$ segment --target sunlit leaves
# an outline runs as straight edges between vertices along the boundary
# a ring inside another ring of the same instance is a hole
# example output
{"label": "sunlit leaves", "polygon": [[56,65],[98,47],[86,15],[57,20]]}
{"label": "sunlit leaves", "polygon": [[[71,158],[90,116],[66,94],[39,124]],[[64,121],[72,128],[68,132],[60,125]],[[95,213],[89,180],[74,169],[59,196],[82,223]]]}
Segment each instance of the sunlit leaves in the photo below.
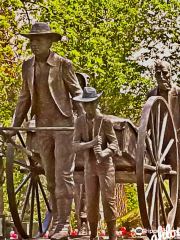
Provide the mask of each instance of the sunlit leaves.
{"label": "sunlit leaves", "polygon": [[[63,56],[69,58],[74,64],[76,71],[85,72],[91,76],[91,85],[97,88],[98,91],[105,91],[101,100],[101,107],[103,112],[106,113],[125,116],[133,119],[139,118],[142,103],[148,90],[148,85],[140,78],[139,69],[134,63],[128,63],[126,59],[129,55],[134,44],[134,38],[136,34],[135,29],[138,22],[139,8],[139,1],[112,1],[98,0],[94,1],[88,0],[84,0],[78,1],[72,0],[66,1],[55,0],[47,2],[49,12],[45,12],[39,17],[40,21],[51,22],[54,30],[55,22],[59,24],[55,31],[61,31],[68,40],[54,45],[54,50]],[[122,93],[121,88],[126,88],[125,93]],[[140,82],[140,86],[136,85]]]}
{"label": "sunlit leaves", "polygon": [[[140,73],[142,69],[132,62],[128,62],[127,59],[133,49],[138,48],[142,40],[149,41],[148,39],[160,38],[164,41],[168,35],[173,41],[177,41],[177,33],[171,30],[176,19],[179,6],[178,1],[171,1],[170,5],[163,1],[143,1],[95,0],[81,0],[77,2],[76,0],[51,0],[35,2],[34,4],[26,3],[23,5],[21,1],[16,0],[12,1],[8,0],[1,3],[7,10],[11,12],[10,17],[11,21],[7,20],[6,15],[6,11],[2,8],[3,13],[1,16],[1,25],[3,30],[0,36],[5,36],[1,44],[6,44],[6,39],[10,38],[15,32],[8,31],[13,27],[17,32],[19,31],[15,17],[15,10],[19,9],[20,15],[27,15],[22,11],[24,5],[29,12],[29,18],[36,17],[41,21],[50,23],[52,30],[61,34],[66,39],[59,43],[55,43],[52,49],[64,57],[69,58],[73,63],[76,71],[85,72],[91,76],[91,85],[97,88],[98,92],[104,90],[103,96],[101,100],[101,107],[104,112],[117,115],[122,115],[135,120],[139,118],[141,112],[141,108],[145,100],[148,89],[152,87],[151,83],[140,77]],[[13,58],[12,49],[5,48],[7,60]],[[25,31],[29,27],[27,19],[21,27],[21,31]],[[162,31],[165,22],[169,27],[168,32]],[[20,68],[18,68],[15,79],[20,78]],[[21,45],[17,55],[21,54]],[[30,50],[28,48],[25,53],[30,54]],[[18,65],[21,61],[13,64]],[[4,63],[5,68],[8,63]],[[9,78],[4,78],[6,82]],[[10,71],[12,76],[15,74]],[[33,5],[35,10],[33,11]]]}

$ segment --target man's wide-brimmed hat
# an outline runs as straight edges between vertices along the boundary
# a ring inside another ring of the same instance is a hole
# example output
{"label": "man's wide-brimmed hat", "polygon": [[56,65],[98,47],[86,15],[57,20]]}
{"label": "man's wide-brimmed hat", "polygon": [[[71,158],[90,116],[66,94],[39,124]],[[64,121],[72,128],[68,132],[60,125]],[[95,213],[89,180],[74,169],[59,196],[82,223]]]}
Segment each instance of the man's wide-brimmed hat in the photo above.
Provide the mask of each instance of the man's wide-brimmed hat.
{"label": "man's wide-brimmed hat", "polygon": [[83,89],[83,93],[82,96],[78,96],[73,98],[73,100],[81,102],[90,102],[94,101],[99,98],[102,94],[104,92],[102,92],[98,94],[97,93],[95,88],[91,87],[86,87]]}
{"label": "man's wide-brimmed hat", "polygon": [[30,39],[32,39],[33,36],[42,35],[47,35],[51,37],[54,42],[61,40],[61,35],[58,33],[52,32],[49,25],[46,23],[42,22],[38,22],[34,24],[33,25],[30,33],[21,33],[21,35]]}

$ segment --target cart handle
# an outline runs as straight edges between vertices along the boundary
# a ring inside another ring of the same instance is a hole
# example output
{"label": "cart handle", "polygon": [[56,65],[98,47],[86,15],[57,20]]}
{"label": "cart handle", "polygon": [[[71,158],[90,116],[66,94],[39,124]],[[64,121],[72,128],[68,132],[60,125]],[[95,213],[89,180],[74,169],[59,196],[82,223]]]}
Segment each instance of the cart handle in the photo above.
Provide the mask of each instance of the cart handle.
{"label": "cart handle", "polygon": [[2,135],[7,142],[12,144],[12,145],[20,150],[24,153],[29,157],[30,157],[34,160],[38,162],[39,161],[39,157],[34,154],[33,152],[18,144],[11,138],[9,138],[9,137],[0,127],[0,135]]}
{"label": "cart handle", "polygon": [[2,131],[7,130],[22,131],[43,131],[41,130],[50,131],[73,131],[74,129],[74,127],[0,127],[1,132]]}
{"label": "cart handle", "polygon": [[15,147],[19,149],[29,157],[34,160],[38,162],[39,162],[39,157],[34,154],[33,152],[18,144],[11,138],[9,138],[9,137],[4,130],[8,130],[23,131],[34,131],[39,130],[56,131],[73,131],[74,129],[74,127],[31,127],[27,128],[19,127],[0,127],[0,135],[2,135],[8,143],[10,143]]}

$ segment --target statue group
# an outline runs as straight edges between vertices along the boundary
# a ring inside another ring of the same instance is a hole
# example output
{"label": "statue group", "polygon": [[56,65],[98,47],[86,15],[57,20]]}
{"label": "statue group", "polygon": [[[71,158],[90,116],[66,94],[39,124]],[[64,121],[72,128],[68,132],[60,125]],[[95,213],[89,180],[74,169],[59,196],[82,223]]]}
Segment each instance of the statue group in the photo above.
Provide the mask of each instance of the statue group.
{"label": "statue group", "polygon": [[[105,217],[109,233],[110,240],[116,239],[116,221],[115,198],[115,169],[112,160],[112,155],[118,150],[118,143],[111,122],[97,111],[98,100],[101,94],[97,94],[95,89],[90,87],[85,87],[83,91],[75,74],[72,63],[68,60],[50,51],[52,43],[61,39],[60,35],[51,31],[49,25],[45,23],[39,22],[33,25],[30,33],[21,35],[30,39],[30,45],[34,56],[23,63],[22,70],[23,83],[20,97],[17,104],[12,123],[13,127],[21,126],[30,108],[31,110],[31,118],[34,118],[37,127],[73,127],[74,121],[70,95],[73,97],[74,103],[78,116],[74,137],[74,145],[73,142],[73,133],[64,131],[62,132],[54,131],[50,132],[42,131],[38,131],[38,141],[42,162],[46,177],[48,190],[50,194],[52,205],[53,222],[50,234],[51,239],[64,239],[68,237],[72,201],[74,194],[73,167],[74,163],[74,152],[80,151],[84,151],[85,159],[85,179],[87,206],[87,214],[91,232],[91,239],[97,238],[97,232],[99,209],[99,192],[101,191]],[[17,132],[13,131],[8,131],[9,136],[13,136]]]}
{"label": "statue group", "polygon": [[[99,112],[98,107],[98,102],[102,94],[98,94],[94,88],[90,87],[85,87],[82,89],[73,69],[72,63],[68,60],[56,54],[50,50],[52,43],[61,39],[61,36],[57,33],[52,32],[48,24],[40,22],[33,24],[31,33],[21,34],[30,40],[30,45],[34,56],[23,63],[22,70],[23,83],[21,92],[13,119],[12,126],[17,127],[21,126],[29,110],[31,110],[31,118],[34,119],[37,127],[74,127],[74,121],[73,111],[70,96],[72,96],[74,105],[77,111],[78,116],[76,120],[74,133],[69,131],[41,131],[37,132],[40,154],[47,181],[47,186],[51,197],[53,220],[50,235],[51,239],[66,239],[68,236],[72,201],[74,196],[74,187],[73,174],[75,153],[83,151],[85,171],[84,169],[87,215],[91,233],[90,240],[98,238],[97,229],[98,225],[99,205],[99,197],[101,192],[104,215],[108,230],[110,240],[116,240],[116,220],[117,216],[115,198],[115,168],[113,163],[112,156],[117,153],[119,149],[116,135],[111,122],[107,117]],[[180,90],[171,83],[170,63],[157,59],[156,68],[156,76],[158,87],[148,93],[148,97],[153,96],[161,96],[165,98],[169,105],[172,112],[174,121],[177,129],[179,129],[180,119]],[[13,130],[7,132],[11,137],[17,133]]]}

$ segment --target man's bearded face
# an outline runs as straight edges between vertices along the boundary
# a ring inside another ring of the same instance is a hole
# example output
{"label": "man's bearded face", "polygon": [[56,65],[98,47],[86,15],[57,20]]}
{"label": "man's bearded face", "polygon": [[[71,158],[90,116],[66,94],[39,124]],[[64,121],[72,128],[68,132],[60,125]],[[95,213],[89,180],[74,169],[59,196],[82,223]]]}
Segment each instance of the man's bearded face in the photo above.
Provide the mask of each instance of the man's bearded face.
{"label": "man's bearded face", "polygon": [[158,85],[158,88],[161,90],[170,90],[171,88],[170,70],[170,64],[167,62],[165,61],[163,61],[156,64],[156,66],[155,71],[156,69],[155,77],[157,81]]}

